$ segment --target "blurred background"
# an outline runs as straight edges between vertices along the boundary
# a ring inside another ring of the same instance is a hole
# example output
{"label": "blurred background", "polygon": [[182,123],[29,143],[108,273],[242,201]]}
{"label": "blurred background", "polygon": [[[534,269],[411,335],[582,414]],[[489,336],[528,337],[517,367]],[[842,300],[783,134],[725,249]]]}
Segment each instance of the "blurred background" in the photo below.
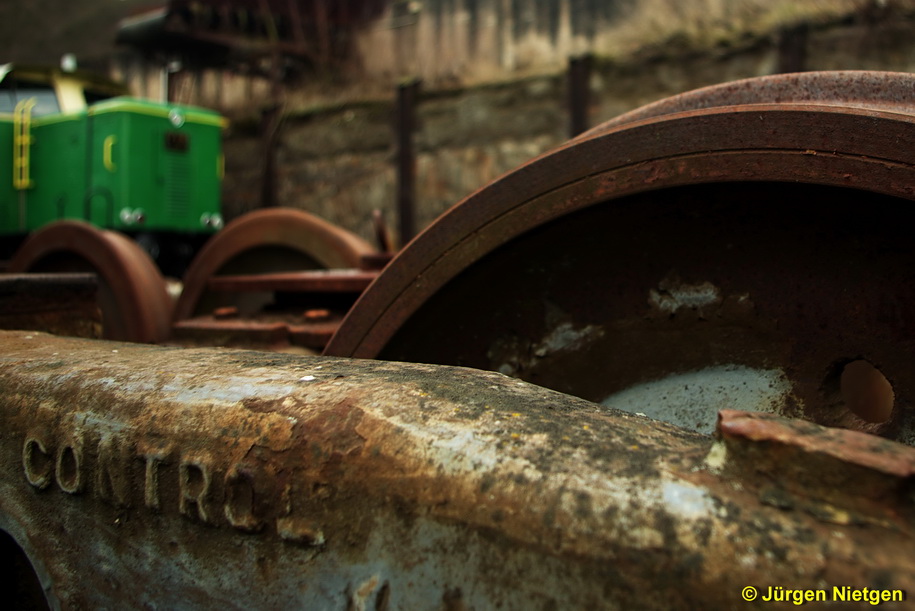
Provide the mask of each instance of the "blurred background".
{"label": "blurred background", "polygon": [[171,0],[35,0],[0,4],[0,62],[59,64],[62,54],[75,54],[79,67],[102,72],[127,83],[133,95],[199,105],[218,110],[232,120],[225,134],[226,170],[223,197],[225,219],[270,204],[302,208],[370,238],[372,210],[380,209],[393,227],[397,194],[395,111],[398,87],[415,83],[415,193],[418,229],[479,187],[570,137],[570,85],[574,69],[585,84],[576,102],[583,104],[587,123],[592,126],[645,103],[694,88],[736,79],[788,71],[850,69],[911,71],[915,65],[915,0]]}

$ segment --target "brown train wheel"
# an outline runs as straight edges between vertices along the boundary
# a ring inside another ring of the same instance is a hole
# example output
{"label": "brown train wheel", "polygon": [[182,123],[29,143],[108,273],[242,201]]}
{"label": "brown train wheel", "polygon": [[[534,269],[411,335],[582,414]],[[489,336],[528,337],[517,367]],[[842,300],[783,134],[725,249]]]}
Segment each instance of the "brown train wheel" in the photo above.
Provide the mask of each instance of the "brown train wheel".
{"label": "brown train wheel", "polygon": [[915,80],[911,74],[844,72],[795,74],[748,80],[690,93],[655,104],[594,129],[510,173],[472,195],[441,216],[396,257],[357,302],[324,352],[328,355],[462,365],[498,371],[597,402],[643,412],[698,430],[711,430],[719,407],[764,409],[907,440],[915,439],[915,419],[907,405],[915,399],[915,333],[915,250],[908,229],[915,224],[915,111],[910,103]]}
{"label": "brown train wheel", "polygon": [[172,302],[166,291],[164,280],[155,265],[136,243],[115,231],[101,230],[85,222],[68,220],[51,223],[32,234],[16,253],[9,265],[9,271],[13,273],[36,272],[94,272],[99,278],[99,305],[102,315],[104,337],[108,339],[152,343],[163,341],[169,336]]}
{"label": "brown train wheel", "polygon": [[358,268],[361,257],[376,252],[372,246],[354,234],[303,211],[284,208],[270,208],[249,213],[232,221],[220,232],[210,239],[191,264],[184,278],[184,287],[175,309],[175,320],[179,321],[210,312],[219,307],[235,306],[242,310],[254,311],[269,298],[263,295],[249,293],[241,295],[211,292],[206,287],[213,276],[224,275],[267,273],[315,269]]}

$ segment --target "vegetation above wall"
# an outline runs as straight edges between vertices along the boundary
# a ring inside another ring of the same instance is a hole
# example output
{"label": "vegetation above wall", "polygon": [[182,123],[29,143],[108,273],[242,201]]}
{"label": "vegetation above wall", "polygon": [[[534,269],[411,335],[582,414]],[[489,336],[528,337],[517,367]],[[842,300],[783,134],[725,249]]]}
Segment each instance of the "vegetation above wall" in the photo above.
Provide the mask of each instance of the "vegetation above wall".
{"label": "vegetation above wall", "polygon": [[[750,40],[768,37],[781,28],[799,23],[826,24],[846,20],[873,21],[915,15],[915,0],[689,0],[617,0],[618,9],[612,11],[614,18],[598,30],[592,26],[588,34],[590,50],[605,58],[623,62],[636,58],[745,45]],[[154,0],[31,0],[27,2],[0,2],[0,61],[41,62],[57,62],[63,53],[75,53],[86,67],[104,67],[106,58],[115,52],[114,41],[118,21],[137,9],[155,4]],[[571,19],[574,25],[576,17],[563,14],[563,10],[571,11],[586,10],[591,6],[573,0],[567,3],[557,1],[556,20]],[[482,4],[467,0],[448,3],[453,11],[468,10]],[[437,13],[445,14],[445,5],[438,6],[440,0],[428,0],[416,4]]]}
{"label": "vegetation above wall", "polygon": [[816,27],[851,21],[872,22],[915,13],[915,0],[633,0],[629,10],[616,26],[608,30],[598,45],[603,56],[619,59],[661,54],[669,56],[683,51],[697,51],[723,47],[741,46],[750,41],[768,37],[782,29],[804,23]]}

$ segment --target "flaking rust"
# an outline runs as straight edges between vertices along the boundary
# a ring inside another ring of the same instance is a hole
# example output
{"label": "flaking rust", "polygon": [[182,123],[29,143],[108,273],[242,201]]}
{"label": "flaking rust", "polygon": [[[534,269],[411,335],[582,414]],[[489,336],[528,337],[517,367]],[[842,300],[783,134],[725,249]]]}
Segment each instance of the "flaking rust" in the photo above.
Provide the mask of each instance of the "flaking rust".
{"label": "flaking rust", "polygon": [[[910,476],[915,464],[915,449],[850,431],[837,435],[822,427],[773,416],[724,415],[717,440],[491,373],[450,367],[215,350],[181,350],[3,331],[0,344],[0,526],[30,556],[53,607],[330,609],[753,608],[741,598],[742,588],[889,588],[915,592]],[[805,484],[818,475],[849,490],[825,494]],[[758,448],[775,444],[788,449],[764,463],[755,459]],[[868,501],[841,504],[864,488]]]}

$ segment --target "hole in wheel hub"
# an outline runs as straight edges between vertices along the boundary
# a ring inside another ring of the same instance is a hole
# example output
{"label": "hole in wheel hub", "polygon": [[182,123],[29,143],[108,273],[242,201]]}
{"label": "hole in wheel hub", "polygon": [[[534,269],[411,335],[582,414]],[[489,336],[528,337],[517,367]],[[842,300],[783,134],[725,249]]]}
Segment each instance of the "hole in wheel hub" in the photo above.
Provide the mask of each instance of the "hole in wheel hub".
{"label": "hole in wheel hub", "polygon": [[890,419],[895,401],[895,394],[891,384],[881,372],[866,360],[860,359],[847,363],[841,372],[839,385],[842,397],[848,410],[864,421],[870,423],[884,423]]}

